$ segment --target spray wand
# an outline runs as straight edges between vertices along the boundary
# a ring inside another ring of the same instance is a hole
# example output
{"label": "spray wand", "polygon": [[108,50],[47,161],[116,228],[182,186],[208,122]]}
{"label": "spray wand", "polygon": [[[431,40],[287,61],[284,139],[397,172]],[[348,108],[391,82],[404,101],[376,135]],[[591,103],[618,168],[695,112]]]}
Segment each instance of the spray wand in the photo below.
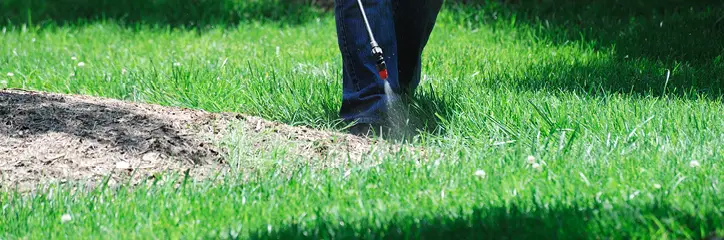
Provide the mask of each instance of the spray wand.
{"label": "spray wand", "polygon": [[361,0],[357,0],[368,32],[368,34],[371,40],[372,53],[377,59],[376,64],[376,68],[380,77],[384,80],[387,80],[388,74],[386,65],[382,49],[378,44],[375,39],[370,26]]}

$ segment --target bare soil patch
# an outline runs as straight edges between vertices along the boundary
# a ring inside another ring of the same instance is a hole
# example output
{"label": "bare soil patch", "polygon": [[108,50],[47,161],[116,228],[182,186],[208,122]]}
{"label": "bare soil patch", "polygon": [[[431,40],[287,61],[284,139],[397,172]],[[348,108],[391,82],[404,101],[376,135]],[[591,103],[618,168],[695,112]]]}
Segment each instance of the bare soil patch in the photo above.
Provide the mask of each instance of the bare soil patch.
{"label": "bare soil patch", "polygon": [[342,161],[358,161],[364,156],[376,151],[372,140],[344,134],[290,126],[240,114],[218,113],[84,96],[58,94],[17,90],[0,90],[0,187],[5,188],[31,189],[40,184],[71,182],[83,182],[96,183],[109,175],[112,184],[131,180],[135,182],[155,177],[158,172],[188,172],[195,180],[229,172],[229,166],[225,161],[227,152],[217,144],[230,130],[231,123],[246,134],[256,134],[249,147],[262,151],[278,144],[290,144],[291,155],[312,161],[319,160],[321,165],[337,165]]}

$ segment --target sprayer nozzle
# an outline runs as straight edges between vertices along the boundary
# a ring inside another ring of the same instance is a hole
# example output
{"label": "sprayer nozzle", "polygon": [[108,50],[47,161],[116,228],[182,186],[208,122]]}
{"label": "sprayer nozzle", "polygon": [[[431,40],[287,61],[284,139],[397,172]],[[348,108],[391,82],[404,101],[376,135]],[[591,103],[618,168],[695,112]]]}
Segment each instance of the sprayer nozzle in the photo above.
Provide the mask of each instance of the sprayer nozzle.
{"label": "sprayer nozzle", "polygon": [[388,76],[388,73],[386,69],[379,71],[379,73],[380,77],[384,80],[387,80]]}
{"label": "sprayer nozzle", "polygon": [[386,63],[382,60],[375,64],[379,75],[382,80],[387,80],[388,76],[388,72],[387,70]]}
{"label": "sprayer nozzle", "polygon": [[388,78],[388,74],[386,64],[384,59],[384,55],[381,48],[377,45],[377,43],[373,41],[371,44],[372,46],[372,54],[377,58],[376,65],[377,70],[381,79],[385,80]]}

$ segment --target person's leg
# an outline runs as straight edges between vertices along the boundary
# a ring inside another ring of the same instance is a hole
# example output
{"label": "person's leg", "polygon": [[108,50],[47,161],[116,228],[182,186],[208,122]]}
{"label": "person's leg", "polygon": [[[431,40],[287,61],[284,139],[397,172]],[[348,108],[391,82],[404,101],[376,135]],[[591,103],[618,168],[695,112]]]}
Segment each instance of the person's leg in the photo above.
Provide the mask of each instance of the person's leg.
{"label": "person's leg", "polygon": [[399,91],[405,94],[412,94],[420,83],[421,67],[421,56],[436,22],[437,17],[444,0],[398,0],[394,12],[396,35],[398,46],[398,76],[401,88]]}
{"label": "person's leg", "polygon": [[[371,52],[370,40],[357,0],[336,0],[335,10],[338,44],[342,55],[343,65],[343,98],[340,115],[344,120],[372,124],[383,124],[387,101],[384,90],[384,81],[378,76],[375,66],[375,60]],[[384,51],[389,74],[388,80],[397,82],[396,38],[392,10],[392,0],[362,0],[371,27],[377,42]]]}

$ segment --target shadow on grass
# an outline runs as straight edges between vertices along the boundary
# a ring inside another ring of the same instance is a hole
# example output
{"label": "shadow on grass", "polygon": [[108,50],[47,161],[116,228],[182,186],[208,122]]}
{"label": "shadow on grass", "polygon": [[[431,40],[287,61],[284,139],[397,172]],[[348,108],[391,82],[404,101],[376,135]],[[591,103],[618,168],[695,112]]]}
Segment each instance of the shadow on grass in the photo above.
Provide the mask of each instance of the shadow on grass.
{"label": "shadow on grass", "polygon": [[305,0],[257,0],[253,1],[239,0],[122,0],[116,1],[112,0],[2,0],[0,4],[0,26],[5,25],[11,26],[25,24],[40,26],[50,25],[79,24],[97,21],[112,21],[132,26],[136,24],[143,24],[161,26],[201,28],[224,26],[234,26],[241,22],[257,21],[277,23],[281,25],[297,25],[315,19],[319,13],[318,8]]}
{"label": "shadow on grass", "polygon": [[453,115],[460,110],[458,100],[459,94],[448,93],[444,95],[436,91],[431,84],[426,88],[422,88],[412,96],[403,96],[398,100],[394,100],[398,104],[389,105],[385,116],[386,122],[384,131],[380,135],[378,130],[373,130],[372,136],[378,136],[386,140],[390,140],[394,142],[414,142],[416,137],[422,134],[437,135],[445,135],[448,129],[445,128],[447,120],[454,117]]}
{"label": "shadow on grass", "polygon": [[[612,54],[608,60],[591,63],[558,61],[553,57],[553,62],[525,70],[530,77],[519,81],[519,86],[537,90],[568,90],[592,93],[621,93],[654,96],[670,95],[689,96],[693,93],[719,99],[724,93],[724,2],[699,0],[690,1],[676,0],[598,0],[576,1],[553,0],[541,1],[511,1],[507,4],[499,4],[495,1],[473,1],[481,4],[464,5],[454,4],[447,7],[454,12],[455,21],[471,28],[484,27],[494,29],[513,26],[529,28],[536,39],[560,46],[581,42],[595,50]],[[670,80],[666,81],[667,70],[671,71]]]}
{"label": "shadow on grass", "polygon": [[488,88],[510,88],[522,91],[545,91],[551,93],[555,93],[560,91],[577,93],[582,95],[605,96],[612,94],[623,94],[627,96],[637,98],[675,96],[679,98],[693,100],[701,98],[712,100],[721,100],[724,95],[724,65],[707,64],[701,65],[690,64],[673,66],[649,61],[645,59],[632,60],[620,59],[607,59],[588,63],[578,62],[573,63],[559,61],[555,61],[527,68],[525,76],[523,77],[501,82],[492,79],[506,77],[493,75],[491,80],[484,83]]}
{"label": "shadow on grass", "polygon": [[722,223],[720,214],[699,215],[687,213],[674,206],[664,205],[654,205],[641,208],[636,207],[607,210],[600,206],[595,209],[574,207],[539,207],[534,210],[522,211],[520,206],[484,208],[476,208],[469,211],[459,210],[453,213],[429,217],[415,217],[403,215],[395,215],[389,219],[357,219],[352,221],[336,218],[327,221],[320,217],[312,226],[303,226],[299,224],[288,224],[270,232],[267,228],[256,230],[250,239],[432,239],[590,239],[611,238],[616,239],[649,238],[653,235],[665,235],[675,238],[714,239]]}
{"label": "shadow on grass", "polygon": [[444,94],[438,91],[430,84],[425,88],[421,88],[408,100],[409,122],[410,129],[417,133],[423,132],[428,134],[439,135],[443,135],[447,133],[445,126],[447,121],[452,118],[459,110],[458,98],[460,94],[449,92]]}
{"label": "shadow on grass", "polygon": [[[378,136],[384,139],[400,142],[409,142],[421,134],[442,135],[448,133],[445,125],[448,120],[454,118],[454,114],[460,111],[458,102],[461,95],[449,92],[444,94],[438,91],[431,85],[420,87],[414,95],[401,98],[402,106],[388,106],[388,112],[383,118],[387,119],[385,124],[389,129],[380,135],[378,129],[372,130],[371,136]],[[333,128],[346,131],[355,124],[340,119],[338,105],[326,104],[323,107],[326,121],[334,123]]]}

